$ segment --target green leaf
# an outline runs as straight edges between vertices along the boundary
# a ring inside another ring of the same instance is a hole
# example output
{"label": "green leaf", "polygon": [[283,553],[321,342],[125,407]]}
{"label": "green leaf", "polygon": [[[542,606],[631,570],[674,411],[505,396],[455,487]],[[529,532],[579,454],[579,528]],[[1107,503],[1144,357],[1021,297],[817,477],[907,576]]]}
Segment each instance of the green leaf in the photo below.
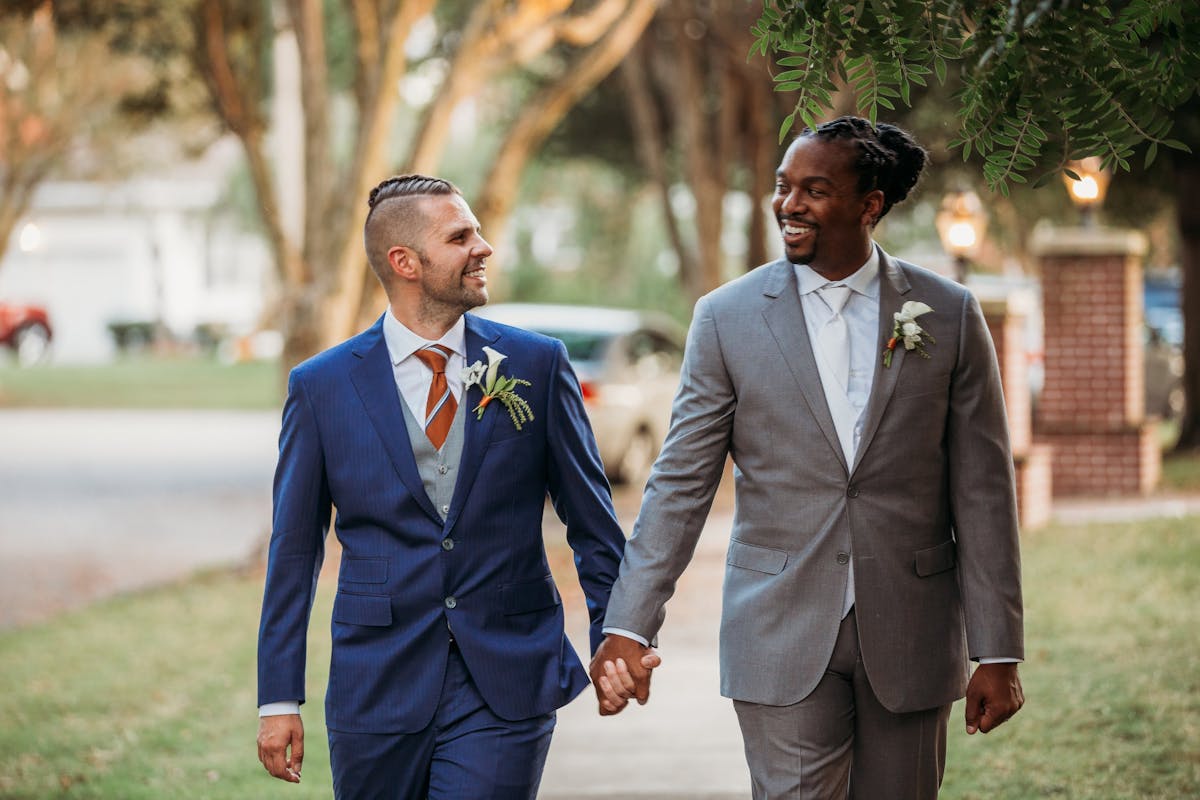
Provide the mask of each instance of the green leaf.
{"label": "green leaf", "polygon": [[1144,168],[1147,169],[1151,166],[1156,158],[1158,150],[1158,142],[1151,142],[1146,153],[1144,163]]}
{"label": "green leaf", "polygon": [[782,144],[793,125],[796,113],[793,111],[784,119],[779,131],[778,141]]}

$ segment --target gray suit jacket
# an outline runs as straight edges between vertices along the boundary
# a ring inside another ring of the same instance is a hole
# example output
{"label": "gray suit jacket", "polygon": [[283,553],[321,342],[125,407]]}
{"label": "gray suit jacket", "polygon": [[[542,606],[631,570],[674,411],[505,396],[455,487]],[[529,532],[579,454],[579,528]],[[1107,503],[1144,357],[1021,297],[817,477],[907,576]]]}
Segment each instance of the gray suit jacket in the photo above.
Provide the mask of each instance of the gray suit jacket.
{"label": "gray suit jacket", "polygon": [[793,266],[783,259],[763,266],[703,297],[696,306],[668,437],[648,483],[639,516],[611,596],[604,624],[655,638],[664,619],[664,607],[694,551],[729,453],[735,462],[736,509],[726,568],[721,627],[721,692],[730,698],[771,705],[790,705],[810,694],[828,664],[838,631],[849,558],[853,557],[857,619],[864,666],[882,704],[896,712],[933,708],[964,696],[970,657],[1023,657],[1022,607],[1013,466],[996,356],[977,301],[962,286],[881,252],[879,353],[892,333],[893,315],[908,300],[923,301],[934,309],[918,321],[937,341],[926,345],[928,360],[897,346],[890,369],[879,358],[855,464],[846,463],[824,395],[804,320]]}

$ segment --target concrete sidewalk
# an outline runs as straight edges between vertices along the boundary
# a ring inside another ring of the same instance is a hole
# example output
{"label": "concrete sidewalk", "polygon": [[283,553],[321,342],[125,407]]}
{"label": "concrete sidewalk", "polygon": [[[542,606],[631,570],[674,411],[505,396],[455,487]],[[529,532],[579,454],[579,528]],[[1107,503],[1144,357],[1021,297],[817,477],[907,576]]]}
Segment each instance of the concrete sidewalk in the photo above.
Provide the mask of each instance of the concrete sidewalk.
{"label": "concrete sidewalk", "polygon": [[[721,586],[732,516],[729,511],[713,511],[694,557],[667,609],[667,619],[658,639],[664,663],[655,673],[650,702],[645,707],[631,706],[615,717],[600,717],[591,688],[560,712],[539,798],[545,800],[745,800],[750,797],[750,781],[737,722],[731,701],[719,695],[717,646]],[[566,597],[569,634],[584,658],[586,622],[580,597]],[[569,573],[558,580],[564,589],[575,581]]]}

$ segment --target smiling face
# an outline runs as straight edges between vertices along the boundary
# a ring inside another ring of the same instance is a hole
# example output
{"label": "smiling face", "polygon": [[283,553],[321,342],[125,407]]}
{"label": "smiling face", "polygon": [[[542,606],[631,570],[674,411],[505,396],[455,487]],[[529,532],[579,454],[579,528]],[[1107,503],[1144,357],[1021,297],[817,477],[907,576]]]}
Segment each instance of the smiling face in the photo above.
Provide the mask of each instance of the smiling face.
{"label": "smiling face", "polygon": [[492,248],[481,236],[478,222],[463,198],[457,194],[429,196],[421,199],[421,208],[427,223],[421,248],[411,248],[419,265],[411,275],[419,288],[421,313],[428,318],[448,318],[454,320],[464,312],[488,302],[486,270],[486,260],[492,253]]}
{"label": "smiling face", "polygon": [[792,143],[778,168],[772,206],[780,227],[787,259],[794,264],[806,264],[827,279],[838,280],[849,276],[865,263],[870,254],[872,226],[882,210],[883,194],[876,189],[862,194],[858,189],[858,176],[854,169],[854,147],[847,142],[803,136]]}

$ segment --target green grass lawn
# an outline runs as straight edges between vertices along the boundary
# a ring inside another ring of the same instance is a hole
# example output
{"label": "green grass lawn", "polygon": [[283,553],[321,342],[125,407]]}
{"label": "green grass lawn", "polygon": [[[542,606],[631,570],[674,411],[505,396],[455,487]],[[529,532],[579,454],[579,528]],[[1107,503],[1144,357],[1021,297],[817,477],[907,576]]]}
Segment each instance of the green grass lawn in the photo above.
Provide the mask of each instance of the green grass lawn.
{"label": "green grass lawn", "polygon": [[256,362],[228,365],[207,358],[173,359],[138,357],[100,366],[18,368],[8,364],[0,365],[0,407],[263,409],[277,408],[282,404],[283,378],[276,362]]}
{"label": "green grass lawn", "polygon": [[[327,624],[333,581],[323,581],[309,652],[308,742],[302,785],[270,781],[254,758],[254,647],[261,576],[213,573],[176,586],[112,600],[39,626],[0,634],[0,795],[9,800],[59,797],[146,800],[165,798],[327,798],[331,795],[321,704],[328,654]],[[1028,535],[1024,543],[1028,654],[1022,672],[1028,705],[1015,719],[992,735],[969,737],[952,730],[944,799],[1032,800],[1036,798],[1093,798],[1103,800],[1195,797],[1200,781],[1200,551],[1200,518],[1122,525],[1056,527]],[[954,710],[952,725],[961,726],[961,705]]]}

